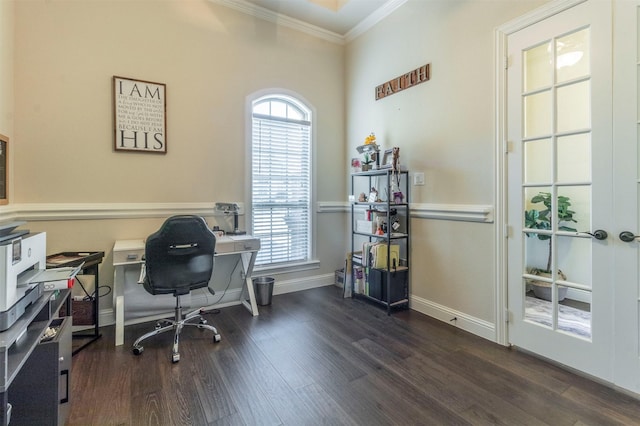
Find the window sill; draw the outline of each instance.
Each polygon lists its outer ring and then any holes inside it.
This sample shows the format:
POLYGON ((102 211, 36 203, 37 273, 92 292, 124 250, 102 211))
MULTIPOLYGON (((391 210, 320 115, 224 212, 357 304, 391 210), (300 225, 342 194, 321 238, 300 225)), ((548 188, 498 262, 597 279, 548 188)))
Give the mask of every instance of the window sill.
POLYGON ((278 265, 266 265, 256 266, 253 271, 253 275, 266 273, 275 275, 280 274, 299 272, 309 270, 318 269, 320 268, 320 264, 319 260, 309 260, 309 261, 294 263, 290 263, 278 265))

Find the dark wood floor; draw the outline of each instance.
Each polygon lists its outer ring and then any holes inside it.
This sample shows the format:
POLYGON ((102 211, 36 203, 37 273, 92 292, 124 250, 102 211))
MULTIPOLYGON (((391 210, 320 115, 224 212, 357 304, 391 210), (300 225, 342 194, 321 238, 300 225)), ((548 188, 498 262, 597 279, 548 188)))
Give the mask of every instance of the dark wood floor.
POLYGON ((72 375, 72 406, 68 425, 325 425, 419 425, 484 424, 581 425, 640 424, 640 401, 517 351, 505 348, 413 311, 399 312, 389 317, 380 309, 361 300, 342 299, 338 287, 326 287, 306 291, 275 296, 272 305, 260 308, 260 316, 252 318, 243 306, 225 308, 220 313, 206 315, 222 335, 221 343, 213 344, 209 333, 187 328, 181 343, 181 361, 175 365, 170 362, 171 336, 166 334, 148 342, 142 355, 136 356, 130 351, 133 340, 154 325, 148 324, 126 327, 125 346, 115 348, 113 344, 113 327, 104 327, 103 337, 74 356, 72 375))

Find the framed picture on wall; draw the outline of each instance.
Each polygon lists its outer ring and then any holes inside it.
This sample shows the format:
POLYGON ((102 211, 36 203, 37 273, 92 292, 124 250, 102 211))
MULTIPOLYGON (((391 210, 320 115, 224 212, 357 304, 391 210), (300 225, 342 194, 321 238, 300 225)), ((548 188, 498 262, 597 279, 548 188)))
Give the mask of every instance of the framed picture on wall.
POLYGON ((8 170, 8 148, 9 138, 1 134, 0 135, 0 205, 8 204, 8 177, 9 179, 8 170))
POLYGON ((166 154, 167 150, 166 127, 166 84, 114 76, 113 82, 114 134, 114 151, 129 151, 166 154))

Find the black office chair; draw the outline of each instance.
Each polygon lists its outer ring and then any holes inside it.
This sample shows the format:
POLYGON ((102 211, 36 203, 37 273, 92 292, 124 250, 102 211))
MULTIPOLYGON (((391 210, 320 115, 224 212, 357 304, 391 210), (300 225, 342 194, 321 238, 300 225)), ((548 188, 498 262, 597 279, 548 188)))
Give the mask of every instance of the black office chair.
POLYGON ((148 237, 145 246, 145 263, 146 275, 142 281, 145 290, 151 294, 173 294, 176 299, 175 320, 163 320, 164 326, 160 323, 156 324, 156 329, 141 336, 133 343, 133 354, 140 355, 144 349, 140 344, 145 339, 168 331, 175 330, 172 354, 172 362, 177 363, 181 359, 178 350, 179 336, 183 327, 188 325, 213 331, 213 342, 219 342, 221 338, 214 326, 207 325, 200 309, 191 312, 183 317, 180 296, 188 294, 192 290, 207 287, 213 272, 216 237, 208 227, 204 219, 198 216, 181 215, 168 218, 159 230, 148 237), (198 323, 188 322, 195 319, 198 323))

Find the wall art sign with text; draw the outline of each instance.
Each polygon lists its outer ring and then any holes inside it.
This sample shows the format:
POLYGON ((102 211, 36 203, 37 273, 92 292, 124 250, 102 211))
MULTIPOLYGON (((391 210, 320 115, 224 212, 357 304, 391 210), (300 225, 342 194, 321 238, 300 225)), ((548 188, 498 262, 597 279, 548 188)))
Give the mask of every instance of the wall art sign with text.
POLYGON ((0 134, 0 205, 8 204, 8 189, 9 185, 8 178, 9 177, 8 170, 8 158, 9 160, 8 152, 8 148, 9 138, 0 134))
POLYGON ((378 100, 419 84, 428 81, 430 78, 430 64, 427 64, 380 85, 375 88, 375 100, 378 100))
POLYGON ((114 126, 114 147, 116 151, 129 151, 159 153, 165 154, 167 150, 166 127, 166 84, 158 83, 113 76, 114 126))

